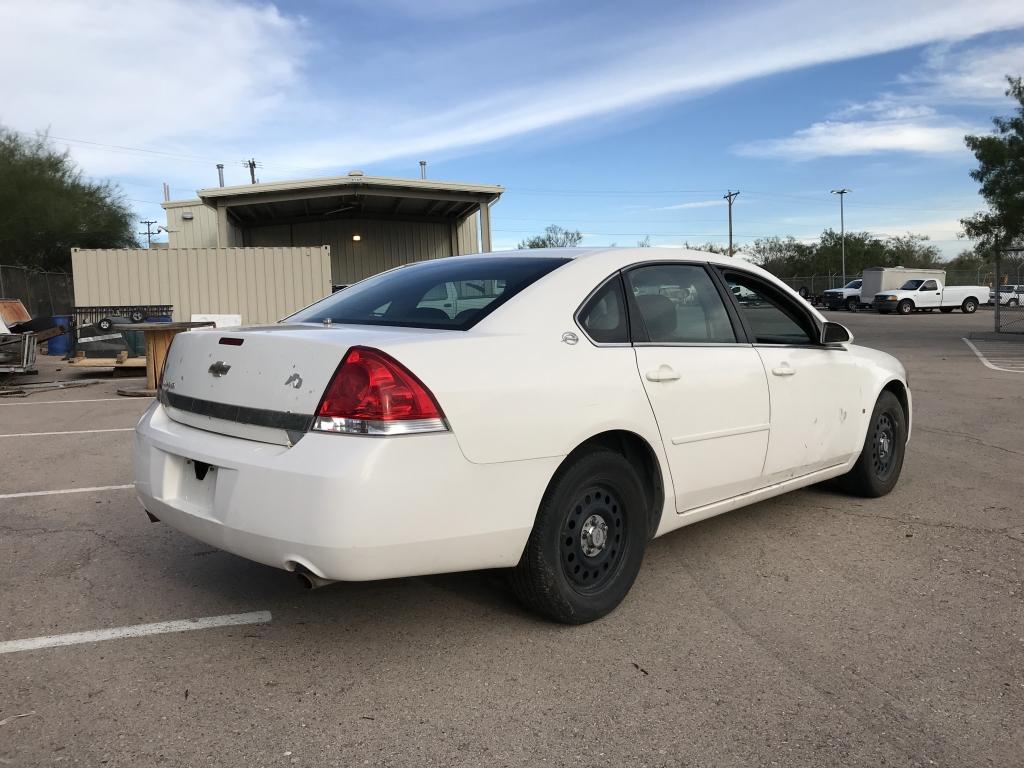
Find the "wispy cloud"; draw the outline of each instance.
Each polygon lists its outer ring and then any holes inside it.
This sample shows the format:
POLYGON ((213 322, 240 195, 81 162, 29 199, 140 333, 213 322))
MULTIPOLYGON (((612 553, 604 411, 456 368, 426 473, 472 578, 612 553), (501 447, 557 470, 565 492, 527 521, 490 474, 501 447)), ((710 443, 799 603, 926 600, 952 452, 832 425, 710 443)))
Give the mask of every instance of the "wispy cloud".
POLYGON ((721 206, 725 205, 725 201, 721 199, 712 199, 708 200, 682 203, 658 207, 651 209, 659 211, 680 210, 696 209, 721 206))
POLYGON ((797 131, 790 137, 749 142, 734 148, 737 154, 748 157, 806 160, 818 158, 866 155, 888 152, 906 152, 922 154, 943 154, 964 151, 963 136, 975 129, 970 126, 911 119, 906 120, 850 121, 846 122, 832 121, 819 122, 797 131))
POLYGON ((922 65, 898 78, 899 89, 886 92, 871 100, 849 104, 825 120, 796 131, 788 137, 745 142, 733 149, 739 156, 804 160, 825 157, 857 156, 896 152, 932 155, 967 151, 962 139, 965 134, 988 130, 983 127, 969 124, 940 111, 966 102, 985 103, 1003 101, 1006 85, 1004 75, 1019 72, 1024 58, 1024 44, 973 47, 944 43, 927 48, 922 65))
MULTIPOLYGON (((0 68, 19 75, 0 80, 0 120, 22 131, 50 127, 53 134, 181 154, 182 168, 162 158, 75 145, 73 151, 92 174, 129 174, 157 168, 171 180, 194 177, 195 164, 218 159, 232 164, 253 153, 265 163, 264 177, 278 178, 424 154, 463 153, 481 145, 572 122, 699 95, 740 82, 790 70, 1024 26, 1024 5, 1017 0, 986 0, 983 9, 961 0, 867 0, 846 6, 801 0, 731 7, 684 5, 641 15, 620 4, 592 4, 586 14, 551 14, 543 4, 504 0, 494 5, 447 0, 444 24, 416 14, 413 0, 388 0, 405 13, 380 36, 382 12, 363 0, 337 7, 331 25, 308 23, 271 5, 256 6, 241 0, 154 0, 146 4, 147 35, 125 22, 137 9, 129 0, 94 3, 53 0, 43 3, 0 3, 0 68), (729 40, 730 56, 708 65, 707 40, 729 40)), ((878 146, 947 146, 949 137, 940 126, 906 127, 873 132, 878 146)), ((941 61, 917 76, 940 88, 941 61)), ((961 88, 974 70, 967 68, 957 82, 942 81, 941 88, 961 88)), ((807 130, 813 135, 835 130, 824 125, 807 130)))

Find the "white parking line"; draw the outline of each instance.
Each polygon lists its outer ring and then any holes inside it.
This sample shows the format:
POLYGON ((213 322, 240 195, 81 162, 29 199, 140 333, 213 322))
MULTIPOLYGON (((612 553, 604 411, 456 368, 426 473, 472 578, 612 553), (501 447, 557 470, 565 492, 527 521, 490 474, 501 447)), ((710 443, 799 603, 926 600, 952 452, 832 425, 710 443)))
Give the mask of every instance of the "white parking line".
POLYGON ((0 434, 0 438, 18 438, 40 436, 71 435, 115 432, 134 431, 134 427, 116 428, 85 430, 44 432, 22 433, 0 434))
POLYGON ((0 642, 0 654, 87 643, 165 633, 171 633, 229 626, 270 623, 273 618, 268 610, 255 612, 135 625, 115 628, 0 642))
POLYGON ((60 400, 42 401, 22 402, 0 403, 0 407, 9 406, 21 406, 46 405, 72 403, 118 402, 137 402, 143 400, 150 399, 147 397, 143 398, 137 397, 118 397, 114 398, 80 399, 60 400))
MULTIPOLYGON (((993 370, 1004 372, 1024 373, 1024 345, 1021 345, 1020 357, 1005 357, 991 358, 997 360, 1003 365, 996 365, 973 343, 968 338, 961 338, 985 366, 993 370), (1011 365, 1015 367, 1003 367, 1007 365, 1011 365)), ((1005 346, 1013 343, 1009 342, 994 342, 1002 346, 999 351, 1000 355, 1006 352, 1005 346)))
POLYGON ((134 488, 134 484, 126 484, 124 485, 117 485, 63 489, 0 494, 0 500, 41 496, 96 492, 111 490, 116 490, 134 488))

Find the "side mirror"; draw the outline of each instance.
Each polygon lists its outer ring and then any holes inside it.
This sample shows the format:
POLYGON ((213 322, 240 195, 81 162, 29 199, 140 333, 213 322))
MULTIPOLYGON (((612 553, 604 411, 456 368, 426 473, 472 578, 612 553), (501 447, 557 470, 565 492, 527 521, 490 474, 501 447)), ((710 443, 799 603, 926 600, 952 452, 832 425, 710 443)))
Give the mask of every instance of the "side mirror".
POLYGON ((821 337, 821 343, 825 345, 832 344, 849 342, 853 340, 853 336, 846 327, 838 323, 832 322, 826 322, 822 328, 821 337))

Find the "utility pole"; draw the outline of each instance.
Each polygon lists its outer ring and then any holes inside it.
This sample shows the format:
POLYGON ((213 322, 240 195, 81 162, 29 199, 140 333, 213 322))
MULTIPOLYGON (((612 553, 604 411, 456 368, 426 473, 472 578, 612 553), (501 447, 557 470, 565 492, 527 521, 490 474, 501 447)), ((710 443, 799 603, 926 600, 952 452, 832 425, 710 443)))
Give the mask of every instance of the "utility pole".
POLYGON ((242 166, 249 169, 252 184, 257 184, 256 173, 256 167, 262 167, 261 163, 252 158, 246 161, 242 161, 242 166))
POLYGON ((733 255, 733 233, 732 210, 734 199, 741 193, 738 190, 734 192, 729 190, 723 198, 727 200, 728 206, 728 217, 729 237, 728 254, 731 258, 733 255))
POLYGON ((846 286, 845 245, 845 233, 844 210, 844 196, 853 190, 846 188, 829 190, 831 194, 839 195, 840 200, 841 218, 841 235, 842 281, 842 285, 846 286))
POLYGON ((158 223, 154 220, 143 220, 138 223, 148 226, 146 232, 139 232, 140 235, 145 234, 147 238, 147 249, 151 249, 151 240, 152 236, 157 233, 152 231, 152 225, 158 223))

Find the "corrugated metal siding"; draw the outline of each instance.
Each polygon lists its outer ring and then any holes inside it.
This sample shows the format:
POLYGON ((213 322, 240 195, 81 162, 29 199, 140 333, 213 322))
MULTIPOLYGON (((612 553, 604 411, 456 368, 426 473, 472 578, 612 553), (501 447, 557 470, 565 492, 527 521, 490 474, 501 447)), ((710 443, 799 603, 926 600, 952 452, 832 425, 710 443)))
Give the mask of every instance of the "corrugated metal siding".
MULTIPOLYGON (((330 245, 332 281, 337 284, 350 284, 369 276, 404 264, 452 255, 452 240, 450 224, 446 223, 369 219, 345 219, 320 222, 306 222, 287 225, 273 225, 244 228, 244 242, 246 246, 302 245, 330 245), (360 241, 353 241, 352 236, 360 234, 360 241)), ((471 230, 475 216, 458 228, 459 253, 476 252, 476 235, 471 230)))
POLYGON ((216 209, 197 201, 193 205, 166 207, 168 235, 169 248, 212 248, 218 246, 218 226, 216 209), (184 220, 181 215, 187 211, 193 215, 193 220, 184 220))
POLYGON ((174 320, 188 321, 192 314, 240 314, 244 323, 272 323, 331 293, 330 250, 326 247, 253 247, 249 248, 195 248, 92 250, 72 249, 72 265, 76 306, 91 306, 169 304, 174 306, 174 320))
POLYGON ((479 237, 479 214, 474 214, 465 219, 459 224, 457 233, 458 243, 457 255, 474 254, 480 252, 479 237))

